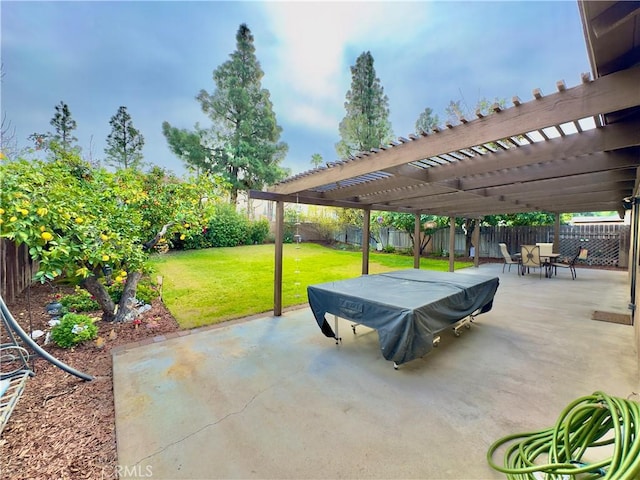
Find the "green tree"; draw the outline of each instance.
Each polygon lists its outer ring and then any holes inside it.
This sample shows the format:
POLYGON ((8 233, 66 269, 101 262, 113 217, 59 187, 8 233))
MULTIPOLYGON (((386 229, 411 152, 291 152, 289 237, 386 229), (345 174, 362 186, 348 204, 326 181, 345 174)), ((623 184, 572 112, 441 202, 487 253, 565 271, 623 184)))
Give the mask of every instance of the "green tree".
POLYGON ((438 114, 434 115, 431 108, 427 107, 419 116, 415 124, 415 133, 420 134, 424 132, 429 134, 434 132, 434 129, 439 126, 439 121, 438 114))
POLYGON ((324 161, 322 157, 319 153, 314 153, 311 158, 311 164, 312 164, 314 168, 318 168, 319 166, 323 164, 324 161))
POLYGON ((239 190, 260 189, 265 185, 272 184, 284 178, 286 171, 279 166, 288 149, 286 143, 278 141, 282 130, 277 123, 269 92, 260 85, 264 73, 255 55, 254 38, 246 24, 241 24, 236 35, 236 50, 230 55, 230 59, 213 71, 213 79, 216 89, 211 93, 203 90, 196 96, 203 110, 214 123, 206 138, 208 148, 222 154, 212 156, 212 171, 221 174, 231 184, 231 201, 237 203, 237 195, 239 190))
POLYGON ((462 100, 451 100, 445 109, 448 121, 454 124, 460 123, 463 118, 470 119, 476 116, 476 113, 480 113, 483 116, 487 116, 494 113, 493 106, 497 104, 502 109, 504 109, 506 105, 506 99, 495 98, 493 102, 489 101, 486 97, 483 97, 477 101, 474 111, 470 111, 465 104, 464 106, 462 100))
POLYGON ((460 123, 461 119, 467 117, 467 113, 465 108, 461 104, 461 100, 451 100, 448 105, 445 109, 445 113, 447 114, 447 121, 453 124, 460 123))
POLYGON ((139 169, 143 164, 143 160, 142 149, 144 145, 144 137, 133 125, 132 119, 125 106, 120 106, 116 114, 111 118, 109 123, 113 129, 106 139, 107 147, 105 151, 107 163, 117 168, 128 168, 139 169))
POLYGON ((69 151, 73 148, 73 143, 77 142, 77 138, 72 133, 77 127, 76 121, 72 117, 70 110, 67 104, 62 101, 57 105, 55 107, 55 113, 50 123, 54 128, 56 133, 51 134, 51 139, 59 144, 64 151, 69 151))
POLYGON ((342 158, 346 158, 352 155, 388 144, 392 141, 394 136, 389 118, 389 101, 379 80, 376 75, 373 56, 368 51, 362 53, 357 59, 355 65, 351 67, 352 80, 350 89, 347 93, 345 103, 346 115, 340 123, 339 130, 341 139, 336 145, 337 154, 342 158))
POLYGON ((37 149, 51 150, 53 144, 57 145, 58 149, 66 152, 79 151, 79 147, 75 143, 78 139, 73 135, 73 131, 77 128, 77 123, 72 117, 70 110, 67 104, 62 101, 55 107, 55 112, 49 124, 54 127, 54 132, 40 133, 35 133, 27 137, 34 142, 37 149))
POLYGON ((196 171, 196 173, 210 171, 212 165, 210 157, 212 153, 203 144, 203 140, 198 130, 191 131, 174 127, 165 121, 162 125, 163 134, 167 140, 170 150, 179 158, 183 161, 188 168, 196 171))
POLYGON ((419 251, 421 255, 431 240, 433 234, 437 229, 446 227, 448 220, 446 217, 439 217, 431 215, 422 214, 420 217, 420 230, 421 234, 420 238, 416 239, 414 235, 415 231, 415 215, 407 213, 393 212, 382 212, 374 216, 372 214, 372 223, 375 221, 382 226, 392 227, 397 230, 407 232, 414 245, 417 240, 419 241, 419 251), (381 222, 377 219, 382 218, 381 222))
POLYGON ((74 279, 95 297, 103 312, 103 320, 123 321, 131 317, 137 285, 143 273, 145 261, 155 245, 163 238, 178 235, 183 239, 201 231, 202 225, 207 225, 220 188, 219 182, 213 177, 200 177, 196 183, 182 181, 157 168, 146 174, 127 169, 110 172, 92 167, 80 159, 77 153, 55 150, 56 158, 48 162, 32 158, 0 163, 0 174, 4 185, 0 193, 0 236, 28 246, 30 256, 39 263, 35 279, 43 283, 58 278, 74 279), (106 290, 106 285, 114 280, 124 282, 124 290, 117 307, 106 290))

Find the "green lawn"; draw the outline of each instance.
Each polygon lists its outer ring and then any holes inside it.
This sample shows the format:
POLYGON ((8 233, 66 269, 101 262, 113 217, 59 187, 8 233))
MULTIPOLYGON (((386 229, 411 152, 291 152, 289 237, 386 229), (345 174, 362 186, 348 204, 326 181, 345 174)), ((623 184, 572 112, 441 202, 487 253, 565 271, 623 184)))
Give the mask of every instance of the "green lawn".
MULTIPOLYGON (((228 248, 217 248, 179 252, 153 256, 151 263, 157 274, 163 276, 163 300, 182 328, 192 328, 272 310, 274 287, 274 244, 228 248)), ((362 252, 338 251, 315 244, 303 243, 298 247, 294 244, 285 244, 283 260, 283 307, 307 303, 306 287, 311 284, 356 277, 361 274, 362 252)), ((413 258, 408 256, 372 252, 370 256, 369 273, 376 273, 413 267, 413 258)), ((448 271, 448 260, 422 259, 421 269, 448 271)), ((470 262, 456 262, 456 269, 472 266, 470 262)))

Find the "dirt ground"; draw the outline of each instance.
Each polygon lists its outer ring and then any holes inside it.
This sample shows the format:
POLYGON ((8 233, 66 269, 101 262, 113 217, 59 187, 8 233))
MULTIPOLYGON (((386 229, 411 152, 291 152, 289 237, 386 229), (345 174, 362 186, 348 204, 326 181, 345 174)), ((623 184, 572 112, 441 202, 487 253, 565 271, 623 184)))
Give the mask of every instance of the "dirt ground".
MULTIPOLYGON (((159 299, 153 302, 152 309, 140 316, 141 324, 136 327, 130 323, 118 324, 99 322, 99 335, 104 341, 104 346, 92 341, 71 349, 63 349, 51 344, 43 346, 49 353, 74 368, 95 377, 93 381, 83 381, 39 358, 34 361, 35 376, 28 381, 26 388, 2 434, 0 441, 0 480, 15 479, 116 479, 117 463, 111 349, 120 345, 136 342, 145 338, 177 331, 180 327, 159 299)), ((8 307, 14 317, 27 332, 39 329, 46 332, 49 328, 47 323, 50 318, 45 312, 45 305, 54 299, 56 294, 72 293, 72 288, 37 284, 29 288, 8 307)), ((42 347, 44 336, 36 340, 42 347)))

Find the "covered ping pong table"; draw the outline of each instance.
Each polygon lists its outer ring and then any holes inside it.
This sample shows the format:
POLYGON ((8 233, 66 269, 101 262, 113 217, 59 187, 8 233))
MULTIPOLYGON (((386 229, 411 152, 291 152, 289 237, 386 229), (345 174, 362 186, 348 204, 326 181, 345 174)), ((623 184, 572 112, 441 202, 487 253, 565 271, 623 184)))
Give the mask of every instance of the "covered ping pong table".
POLYGON ((454 327, 469 316, 487 312, 491 309, 499 281, 498 277, 414 269, 403 270, 308 286, 308 297, 310 306, 316 320, 325 336, 339 340, 337 329, 337 317, 344 318, 377 330, 382 353, 385 359, 394 362, 394 367, 423 356, 431 350, 443 330, 454 327), (336 316, 335 333, 324 316, 328 313, 336 316))

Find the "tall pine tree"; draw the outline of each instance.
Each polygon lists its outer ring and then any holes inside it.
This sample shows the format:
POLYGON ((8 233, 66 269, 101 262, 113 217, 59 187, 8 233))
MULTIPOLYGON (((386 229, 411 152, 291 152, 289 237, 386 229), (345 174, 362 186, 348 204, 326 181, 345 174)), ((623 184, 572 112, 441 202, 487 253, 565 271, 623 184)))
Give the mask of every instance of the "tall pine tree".
POLYGON ((431 108, 427 107, 419 116, 415 124, 415 133, 420 134, 424 132, 429 134, 432 133, 439 124, 439 119, 438 114, 434 115, 431 108))
POLYGON ((132 119, 125 106, 120 106, 116 114, 111 118, 110 123, 112 130, 106 139, 107 147, 105 151, 107 163, 119 169, 125 169, 129 168, 138 169, 142 167, 143 163, 142 149, 144 145, 144 137, 133 125, 132 119))
POLYGON ((362 53, 351 68, 352 79, 351 88, 347 93, 345 103, 346 115, 339 125, 339 130, 341 139, 336 145, 336 151, 341 158, 346 158, 352 155, 388 144, 392 141, 394 136, 389 118, 389 112, 388 99, 380 82, 376 75, 372 54, 368 51, 362 53))
POLYGON ((71 113, 67 104, 61 101, 58 105, 55 106, 55 113, 50 123, 55 129, 56 133, 52 134, 51 138, 58 143, 66 151, 71 150, 73 142, 77 142, 77 138, 73 136, 72 131, 76 129, 77 127, 76 121, 71 117, 71 113))
POLYGON ((55 107, 55 113, 49 124, 54 127, 55 132, 39 133, 33 133, 28 138, 34 142, 37 149, 53 149, 64 152, 79 151, 79 147, 75 143, 78 139, 72 133, 77 127, 76 121, 72 118, 70 110, 67 104, 62 101, 55 107))
POLYGON ((236 35, 236 50, 230 55, 230 59, 213 71, 213 79, 216 87, 212 94, 202 89, 197 97, 204 113, 208 114, 213 124, 207 135, 208 146, 210 150, 224 153, 212 157, 212 170, 223 175, 231 184, 231 200, 235 204, 239 190, 258 189, 282 179, 286 173, 279 165, 288 150, 286 143, 279 141, 282 128, 278 126, 268 90, 262 88, 261 81, 264 74, 255 54, 254 38, 246 24, 241 24, 236 35))
POLYGON ((184 162, 188 169, 194 170, 199 174, 210 170, 211 162, 212 152, 204 146, 200 133, 196 130, 195 132, 171 126, 166 120, 162 125, 163 134, 167 140, 170 150, 184 162))

